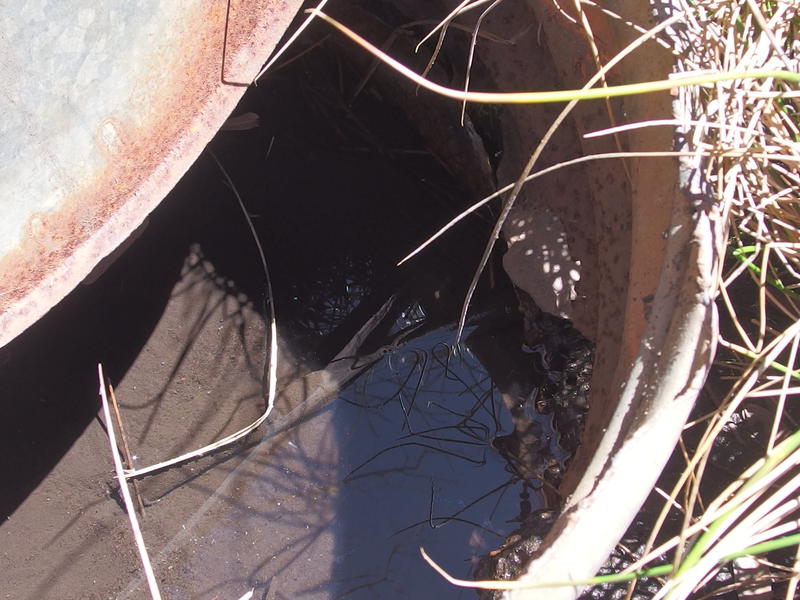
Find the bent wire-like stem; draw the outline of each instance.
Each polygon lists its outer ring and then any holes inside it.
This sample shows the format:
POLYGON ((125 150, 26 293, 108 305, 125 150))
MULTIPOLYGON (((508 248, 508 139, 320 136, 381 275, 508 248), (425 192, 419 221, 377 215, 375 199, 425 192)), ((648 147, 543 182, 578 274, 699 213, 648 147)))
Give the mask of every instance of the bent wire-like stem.
MULTIPOLYGON (((326 368, 310 373, 304 377, 292 382, 280 392, 270 392, 291 397, 297 405, 286 414, 269 424, 262 438, 272 437, 288 429, 317 412, 327 404, 344 385, 359 375, 392 348, 385 346, 366 356, 359 356, 358 351, 364 341, 385 317, 394 301, 393 295, 362 327, 326 368)), ((125 471, 126 478, 137 477, 198 457, 210 451, 234 442, 256 429, 265 422, 271 412, 274 401, 272 401, 265 412, 253 423, 217 442, 167 461, 136 470, 125 471)))
POLYGON ((235 432, 223 438, 205 446, 165 461, 160 462, 140 469, 130 469, 123 471, 126 478, 137 477, 194 459, 240 440, 254 430, 261 426, 271 413, 274 406, 277 382, 277 365, 278 357, 276 320, 271 281, 265 254, 252 222, 241 197, 231 178, 215 154, 209 150, 211 156, 223 175, 227 184, 234 195, 248 225, 258 250, 264 273, 269 299, 269 335, 265 350, 266 354, 264 368, 264 373, 262 382, 266 404, 264 411, 255 421, 235 432))
POLYGON ((158 600, 162 598, 147 550, 134 507, 127 481, 123 471, 121 458, 119 454, 113 422, 110 415, 109 404, 106 393, 105 382, 102 365, 98 363, 99 393, 101 397, 103 414, 105 419, 107 432, 116 474, 136 545, 141 560, 152 600, 158 600))
POLYGON ((421 76, 398 61, 389 56, 350 29, 326 14, 316 9, 309 9, 309 14, 314 15, 328 23, 354 42, 409 79, 426 89, 452 99, 476 103, 501 104, 529 104, 565 102, 608 98, 670 90, 676 88, 706 85, 714 83, 747 79, 775 79, 800 84, 800 74, 785 70, 767 69, 746 70, 738 72, 722 71, 713 72, 680 74, 668 79, 596 88, 567 90, 512 92, 486 92, 464 91, 437 84, 421 76))

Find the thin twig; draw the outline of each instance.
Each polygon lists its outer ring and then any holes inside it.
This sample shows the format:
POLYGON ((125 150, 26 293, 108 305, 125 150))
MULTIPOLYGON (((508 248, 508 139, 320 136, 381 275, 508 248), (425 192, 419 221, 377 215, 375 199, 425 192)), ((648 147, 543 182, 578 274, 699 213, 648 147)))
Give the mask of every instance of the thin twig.
MULTIPOLYGON (((486 16, 504 0, 493 0, 495 1, 480 14, 476 22, 472 33, 467 63, 465 75, 464 92, 468 92, 469 88, 471 73, 477 41, 482 23, 486 16)), ((466 113, 467 100, 462 101, 460 122, 463 127, 466 113)))
POLYGON ((98 364, 99 389, 105 421, 108 425, 107 429, 110 447, 117 477, 137 547, 142 563, 145 575, 150 591, 151 596, 153 600, 161 600, 161 594, 152 567, 133 504, 117 446, 116 437, 111 419, 108 400, 105 388, 105 380, 102 365, 98 364))
POLYGON ((271 281, 264 251, 254 226, 241 197, 226 170, 213 152, 209 149, 210 154, 225 178, 239 205, 248 224, 258 250, 265 276, 268 295, 270 326, 269 338, 265 350, 266 354, 265 358, 264 375, 262 382, 266 405, 264 412, 259 418, 243 428, 215 442, 179 456, 144 468, 127 470, 124 475, 128 478, 137 477, 194 459, 210 452, 231 444, 242 438, 259 427, 268 417, 273 409, 276 394, 278 354, 276 320, 271 281))
MULTIPOLYGON (((468 309, 482 273, 487 264, 500 233, 515 203, 517 198, 543 151, 567 117, 581 99, 579 94, 565 99, 569 101, 550 126, 531 155, 504 204, 490 235, 465 297, 456 333, 456 344, 460 339, 466 320, 468 309)), ((680 18, 681 14, 677 13, 634 40, 624 48, 586 82, 581 91, 598 91, 592 86, 604 78, 607 73, 627 56, 658 33, 680 18)), ((613 88, 604 87, 599 90, 608 90, 613 88)), ((609 96, 602 95, 597 97, 607 98, 609 96)))
MULTIPOLYGON (((258 81, 262 76, 283 54, 311 23, 315 15, 312 13, 307 18, 284 44, 280 49, 276 51, 266 64, 262 68, 253 80, 253 84, 257 84, 258 81)), ((321 10, 327 4, 328 0, 321 0, 317 5, 315 10, 321 10)))
MULTIPOLYGON (((586 39, 590 48, 595 65, 599 73, 604 73, 603 65, 592 27, 582 7, 582 0, 574 0, 574 5, 582 27, 586 35, 586 39)), ((604 101, 609 122, 613 128, 618 124, 612 107, 610 98, 605 98, 604 101)), ((627 161, 623 160, 621 163, 627 179, 628 183, 632 185, 632 179, 629 167, 627 161)), ((614 133, 613 135, 616 146, 619 151, 623 151, 623 144, 618 134, 614 133)), ((608 82, 604 74, 600 77, 600 82, 603 87, 608 87, 608 82)), ((643 33, 649 40, 653 37, 645 31, 643 33)))
MULTIPOLYGON (((695 87, 718 83, 755 79, 777 79, 794 83, 800 83, 800 74, 778 69, 761 69, 733 72, 726 71, 693 73, 683 73, 667 79, 597 88, 585 87, 580 89, 533 92, 467 92, 437 84, 423 77, 388 55, 341 23, 317 9, 309 9, 308 12, 327 22, 357 44, 409 79, 428 90, 453 99, 477 103, 498 104, 526 104, 551 103, 599 99, 672 90, 683 87, 695 87)), ((683 14, 678 14, 653 29, 659 30, 678 19, 683 14)), ((604 67, 606 73, 611 62, 604 67)))
MULTIPOLYGON (((115 418, 119 429, 120 435, 123 445, 123 450, 126 462, 129 469, 134 469, 132 454, 130 450, 126 434, 113 387, 109 380, 108 385, 108 389, 115 418)), ((136 498, 140 514, 144 515, 145 508, 138 486, 138 481, 134 480, 133 483, 134 494, 136 498)))
MULTIPOLYGON (((530 174, 525 179, 525 183, 567 167, 596 160, 603 160, 644 157, 653 158, 676 157, 689 157, 704 156, 705 152, 667 151, 661 152, 623 152, 603 153, 584 156, 565 161, 530 174)), ((503 195, 514 187, 513 183, 501 188, 472 205, 457 215, 397 263, 398 266, 414 257, 442 235, 454 225, 472 213, 478 210, 493 200, 503 195)))

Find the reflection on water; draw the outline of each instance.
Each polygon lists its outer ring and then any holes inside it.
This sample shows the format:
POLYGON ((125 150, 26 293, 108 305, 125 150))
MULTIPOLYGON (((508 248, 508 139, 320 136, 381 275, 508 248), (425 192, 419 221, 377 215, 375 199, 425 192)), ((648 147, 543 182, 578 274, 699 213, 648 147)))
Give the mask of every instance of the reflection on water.
MULTIPOLYGON (((469 577, 478 556, 496 548, 533 511, 543 507, 537 479, 523 479, 518 466, 498 449, 495 441, 515 429, 507 398, 470 348, 481 335, 474 326, 467 331, 467 342, 452 348, 453 329, 438 329, 412 340, 387 355, 346 389, 323 411, 284 434, 262 439, 176 536, 156 559, 156 570, 165 575, 165 593, 171 598, 237 598, 254 586, 257 598, 473 598, 475 592, 449 587, 423 563, 418 550, 421 545, 456 576, 469 577)), ((402 326, 419 317, 419 310, 405 310, 402 326)), ((134 581, 120 598, 136 598, 138 587, 134 581)), ((519 351, 516 356, 523 362, 531 357, 519 351)), ((479 344, 487 352, 486 339, 479 344)))
POLYGON ((388 356, 342 395, 344 402, 338 403, 335 418, 340 425, 343 481, 337 501, 337 556, 348 556, 334 570, 335 597, 362 598, 400 598, 436 596, 456 598, 467 593, 447 586, 420 560, 420 545, 462 576, 469 574, 472 557, 496 547, 513 528, 520 512, 519 492, 524 489, 492 446, 492 441, 511 421, 489 374, 465 345, 451 349, 454 332, 448 329, 429 333, 388 356))

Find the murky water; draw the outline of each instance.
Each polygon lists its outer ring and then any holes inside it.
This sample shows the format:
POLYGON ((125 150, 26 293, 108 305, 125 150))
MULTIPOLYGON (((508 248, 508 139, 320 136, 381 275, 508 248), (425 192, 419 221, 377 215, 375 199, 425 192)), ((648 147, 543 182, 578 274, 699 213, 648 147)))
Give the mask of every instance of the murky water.
MULTIPOLYGON (((156 567, 165 575, 170 598, 232 598, 252 587, 275 598, 349 598, 472 597, 473 593, 448 586, 420 559, 421 546, 456 575, 469 576, 476 557, 498 546, 531 510, 539 509, 540 495, 525 482, 493 446, 494 439, 513 429, 511 417, 491 376, 469 348, 474 326, 467 331, 466 342, 453 348, 453 328, 440 328, 411 341, 387 355, 347 388, 320 413, 281 436, 261 439, 160 555, 156 567)), ((134 583, 121 598, 136 597, 138 587, 134 583)))

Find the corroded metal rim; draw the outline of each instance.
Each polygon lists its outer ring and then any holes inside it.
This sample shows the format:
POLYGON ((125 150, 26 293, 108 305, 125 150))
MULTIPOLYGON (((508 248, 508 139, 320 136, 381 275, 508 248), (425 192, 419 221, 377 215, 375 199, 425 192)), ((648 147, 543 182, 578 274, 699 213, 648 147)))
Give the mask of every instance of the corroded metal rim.
POLYGON ((3 51, 0 66, 9 85, 0 97, 4 117, 0 129, 5 143, 0 152, 0 347, 13 339, 68 294, 97 264, 135 231, 187 170, 235 106, 270 51, 274 48, 300 6, 300 0, 223 0, 168 3, 150 1, 101 3, 73 0, 55 3, 52 11, 23 7, 0 22, 0 42, 3 51))

